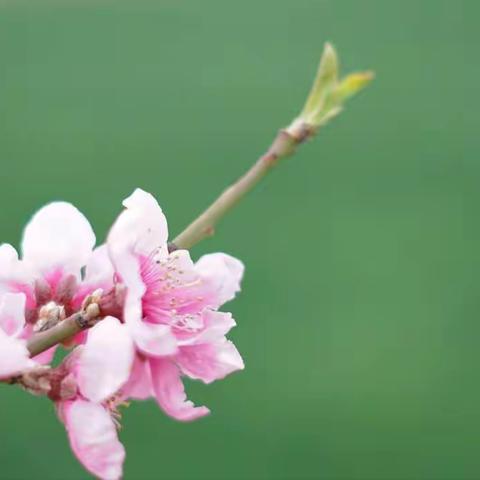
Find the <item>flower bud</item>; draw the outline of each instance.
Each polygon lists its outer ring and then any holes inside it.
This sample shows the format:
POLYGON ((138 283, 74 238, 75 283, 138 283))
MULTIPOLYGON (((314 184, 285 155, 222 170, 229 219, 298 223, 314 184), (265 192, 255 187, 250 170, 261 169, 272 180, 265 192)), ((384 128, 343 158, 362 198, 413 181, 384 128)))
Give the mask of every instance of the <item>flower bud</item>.
POLYGON ((34 327, 34 332, 44 331, 58 324, 58 323, 66 318, 65 309, 62 305, 58 305, 52 301, 45 305, 40 308, 38 316, 39 317, 34 327))

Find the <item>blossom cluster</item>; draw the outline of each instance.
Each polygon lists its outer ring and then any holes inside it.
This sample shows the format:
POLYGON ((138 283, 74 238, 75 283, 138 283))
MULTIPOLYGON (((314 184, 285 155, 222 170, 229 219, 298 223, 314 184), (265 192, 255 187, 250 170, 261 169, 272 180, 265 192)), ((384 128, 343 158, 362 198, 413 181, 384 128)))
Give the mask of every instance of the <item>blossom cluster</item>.
POLYGON ((121 478, 125 451, 117 436, 119 416, 117 409, 123 402, 153 398, 167 415, 181 421, 190 421, 210 413, 206 406, 196 406, 186 398, 182 376, 210 383, 244 367, 243 361, 235 346, 225 336, 235 324, 231 314, 218 311, 221 306, 232 299, 239 290, 244 268, 240 261, 223 253, 208 254, 193 262, 187 250, 169 251, 167 220, 153 195, 138 189, 122 203, 125 208, 115 221, 104 244, 95 248, 96 238, 88 220, 71 204, 63 202, 51 203, 36 213, 25 230, 21 247, 21 259, 13 247, 7 244, 0 245, 0 380, 19 383, 34 393, 47 395, 54 403, 60 420, 64 423, 73 453, 88 471, 99 478, 111 480, 121 478), (31 358, 27 345, 28 340, 53 328, 83 308, 93 298, 98 299, 98 317, 95 324, 63 342, 64 347, 71 349, 59 364, 54 363, 56 345, 31 358))

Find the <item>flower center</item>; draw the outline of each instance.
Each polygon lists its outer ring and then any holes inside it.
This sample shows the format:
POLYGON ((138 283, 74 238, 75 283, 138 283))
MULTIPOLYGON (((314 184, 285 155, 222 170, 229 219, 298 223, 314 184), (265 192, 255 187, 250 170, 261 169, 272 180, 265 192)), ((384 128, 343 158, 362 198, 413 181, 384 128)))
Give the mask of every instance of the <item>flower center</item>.
POLYGON ((35 306, 27 311, 27 319, 28 323, 33 324, 34 331, 44 331, 54 326, 73 313, 72 301, 77 289, 77 282, 76 277, 72 275, 62 276, 60 271, 53 274, 36 280, 34 287, 34 301, 35 306))
POLYGON ((194 271, 189 261, 178 252, 174 252, 164 259, 158 257, 154 254, 140 259, 141 273, 142 279, 146 287, 146 291, 142 299, 143 310, 148 321, 170 325, 180 331, 189 332, 196 332, 204 326, 200 316, 191 313, 199 311, 204 300, 202 279, 194 271))

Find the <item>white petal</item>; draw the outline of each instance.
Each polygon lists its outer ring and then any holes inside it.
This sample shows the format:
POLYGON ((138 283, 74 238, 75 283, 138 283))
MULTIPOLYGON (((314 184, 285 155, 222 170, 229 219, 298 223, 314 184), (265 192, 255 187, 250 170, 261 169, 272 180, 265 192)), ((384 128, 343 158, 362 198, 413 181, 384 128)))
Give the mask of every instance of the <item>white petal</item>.
POLYGON ((18 374, 22 371, 35 365, 35 363, 29 357, 29 353, 26 347, 25 341, 8 336, 1 328, 0 331, 0 378, 6 378, 18 374))
POLYGON ((166 219, 156 199, 150 194, 140 189, 136 189, 131 196, 124 200, 123 204, 126 208, 119 216, 110 231, 107 242, 115 263, 115 254, 118 252, 122 253, 126 250, 139 255, 143 255, 147 256, 157 252, 157 255, 166 256, 167 252, 168 228, 166 219))
POLYGON ((238 291, 240 291, 240 285, 244 272, 244 266, 241 261, 229 255, 222 253, 215 253, 202 256, 195 264, 195 269, 212 287, 216 293, 217 307, 233 299, 238 291))
POLYGON ((168 254, 167 242, 168 236, 168 229, 166 219, 159 205, 152 195, 138 189, 122 203, 127 208, 119 216, 109 232, 107 244, 110 257, 121 280, 127 288, 124 309, 124 315, 126 323, 139 321, 143 318, 142 311, 141 298, 145 292, 145 288, 140 271, 140 257, 154 255, 158 258, 165 258, 168 254))
POLYGON ((169 326, 160 324, 154 324, 141 321, 139 322, 133 322, 128 324, 129 327, 138 349, 148 356, 165 356, 174 354, 177 349, 177 344, 176 339, 169 326))
MULTIPOLYGON (((33 276, 33 271, 26 265, 18 259, 18 254, 14 247, 8 244, 2 244, 0 247, 0 282, 6 284, 9 286, 13 284, 27 284, 32 282, 33 276)), ((1 290, 5 290, 2 287, 1 290)))
POLYGON ((76 375, 80 391, 88 399, 95 402, 102 402, 117 392, 128 380, 134 359, 134 346, 127 327, 112 317, 107 317, 90 330, 87 341, 78 358, 78 363, 76 369, 76 375))
POLYGON ((139 322, 143 318, 142 307, 142 298, 146 290, 146 287, 142 279, 140 271, 139 259, 135 254, 125 250, 121 251, 115 250, 109 248, 112 260, 115 266, 116 271, 120 277, 122 282, 127 288, 124 303, 124 320, 127 324, 133 322, 139 322))
POLYGON ((125 453, 124 447, 118 440, 116 428, 108 411, 100 405, 82 400, 78 400, 71 402, 62 402, 59 407, 59 413, 65 424, 72 450, 78 459, 89 472, 104 480, 116 480, 121 478, 125 453))
POLYGON ((58 269, 62 269, 66 273, 73 273, 78 275, 81 268, 87 263, 95 243, 95 235, 88 221, 83 214, 72 205, 65 202, 54 202, 42 208, 35 214, 25 230, 22 245, 23 258, 26 263, 44 273, 58 269))
POLYGON ((108 285, 113 284, 114 273, 114 268, 108 253, 107 245, 105 244, 95 248, 86 266, 85 273, 85 283, 92 285, 108 285))
POLYGON ((25 308, 26 298, 23 293, 5 293, 0 300, 0 326, 7 335, 17 337, 21 332, 25 324, 25 308))

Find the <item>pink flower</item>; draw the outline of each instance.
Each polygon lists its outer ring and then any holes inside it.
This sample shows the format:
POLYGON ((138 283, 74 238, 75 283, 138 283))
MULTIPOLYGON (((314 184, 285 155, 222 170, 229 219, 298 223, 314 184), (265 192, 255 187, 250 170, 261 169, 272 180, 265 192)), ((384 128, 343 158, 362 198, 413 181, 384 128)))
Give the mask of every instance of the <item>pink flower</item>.
POLYGON ((51 398, 56 401, 58 415, 65 425, 73 452, 86 469, 97 477, 107 480, 113 480, 121 478, 125 451, 117 436, 117 405, 124 399, 117 394, 128 378, 134 357, 134 347, 126 327, 113 317, 107 317, 91 330, 86 344, 75 349, 57 370, 58 380, 52 382, 51 398))
MULTIPOLYGON (((0 245, 0 294, 22 292, 25 296, 25 317, 26 323, 21 334, 22 338, 29 338, 35 330, 49 328, 48 322, 58 321, 78 310, 85 296, 97 288, 107 288, 113 282, 113 271, 104 247, 93 251, 95 236, 87 219, 71 204, 62 202, 55 202, 44 207, 35 214, 25 230, 22 243, 22 260, 11 245, 6 244, 0 245), (86 280, 81 282, 81 268, 86 266, 86 280)), ((44 363, 50 362, 54 352, 53 348, 36 357, 37 361, 44 363)))
POLYGON ((179 420, 188 421, 210 413, 206 406, 197 407, 186 398, 182 376, 210 383, 244 367, 240 354, 226 336, 235 323, 231 314, 217 311, 223 304, 232 299, 239 290, 244 268, 240 261, 221 253, 206 255, 194 264, 185 249, 169 253, 167 243, 168 232, 166 220, 156 200, 148 193, 137 189, 124 203, 126 210, 121 213, 111 230, 106 244, 94 250, 95 236, 86 218, 70 204, 61 202, 53 203, 41 209, 26 227, 22 243, 21 260, 13 247, 6 244, 0 246, 0 380, 15 376, 17 382, 32 393, 48 395, 55 403, 59 417, 65 425, 73 452, 89 472, 103 479, 112 480, 121 478, 125 451, 117 436, 118 415, 117 406, 129 398, 143 399, 153 396, 167 414, 179 420), (99 288, 105 291, 98 305, 103 319, 85 335, 72 341, 78 345, 56 369, 39 365, 52 359, 54 347, 31 360, 25 342, 34 332, 46 330, 85 306, 85 298, 99 288))
POLYGON ((111 230, 107 241, 108 249, 118 277, 127 289, 124 308, 124 320, 135 343, 137 353, 131 377, 124 390, 130 397, 145 398, 154 395, 159 404, 167 414, 179 420, 188 421, 210 413, 206 407, 195 407, 192 402, 187 401, 181 377, 183 375, 209 383, 244 367, 242 359, 236 348, 225 336, 235 324, 230 314, 216 311, 221 305, 233 298, 239 290, 244 268, 239 260, 221 253, 206 255, 194 264, 187 250, 178 250, 169 254, 167 245, 168 231, 166 219, 154 197, 138 188, 123 204, 127 208, 120 215, 111 230))
POLYGON ((19 338, 24 326, 25 294, 3 294, 0 300, 0 379, 4 379, 18 374, 24 370, 34 366, 36 364, 29 357, 29 353, 26 347, 25 341, 19 338))

